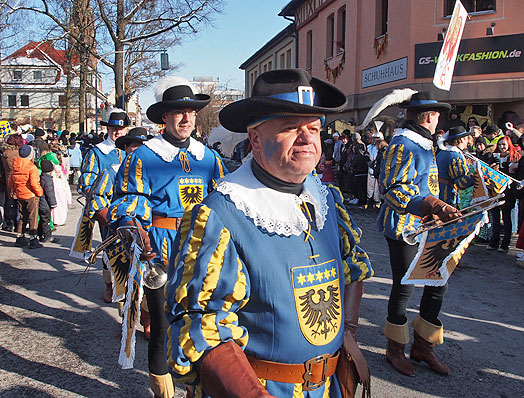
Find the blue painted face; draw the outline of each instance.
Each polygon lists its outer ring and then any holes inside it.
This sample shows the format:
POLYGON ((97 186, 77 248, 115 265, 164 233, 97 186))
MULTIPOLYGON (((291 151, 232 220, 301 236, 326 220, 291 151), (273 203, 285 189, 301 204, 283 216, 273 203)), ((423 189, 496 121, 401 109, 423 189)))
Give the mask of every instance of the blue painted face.
POLYGON ((268 141, 265 142, 264 149, 264 153, 267 163, 275 153, 277 151, 278 147, 279 146, 277 142, 268 140, 268 141))

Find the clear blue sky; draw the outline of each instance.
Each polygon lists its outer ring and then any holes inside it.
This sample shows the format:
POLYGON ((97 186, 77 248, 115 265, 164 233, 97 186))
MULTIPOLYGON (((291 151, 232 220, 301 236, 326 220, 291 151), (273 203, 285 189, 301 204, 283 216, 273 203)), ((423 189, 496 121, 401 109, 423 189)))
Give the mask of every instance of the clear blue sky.
MULTIPOLYGON (((214 27, 210 26, 205 27, 195 39, 187 39, 180 45, 169 50, 169 58, 170 64, 184 63, 174 74, 184 77, 191 81, 194 76, 212 76, 215 80, 219 78, 220 82, 227 83, 230 88, 244 89, 244 73, 238 67, 279 32, 290 23, 282 17, 277 15, 290 0, 224 0, 225 6, 223 12, 215 16, 214 27)), ((144 111, 154 102, 153 89, 141 90, 141 105, 144 111)))

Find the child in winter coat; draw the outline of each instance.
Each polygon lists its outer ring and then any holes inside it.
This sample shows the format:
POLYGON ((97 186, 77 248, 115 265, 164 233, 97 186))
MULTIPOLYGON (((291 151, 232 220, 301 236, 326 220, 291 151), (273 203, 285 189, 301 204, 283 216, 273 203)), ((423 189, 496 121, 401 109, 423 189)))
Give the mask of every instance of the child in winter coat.
POLYGON ((28 145, 22 145, 19 150, 19 158, 15 158, 13 161, 12 171, 8 181, 9 188, 18 201, 19 214, 20 218, 17 227, 17 232, 16 245, 21 247, 29 244, 29 248, 37 248, 42 247, 37 238, 38 218, 39 199, 43 194, 37 167, 33 162, 35 154, 33 148, 28 145), (29 223, 29 232, 30 240, 28 242, 24 235, 26 224, 29 223))
POLYGON ((44 193, 39 202, 39 213, 40 219, 38 225, 38 233, 41 242, 47 242, 56 243, 60 240, 52 235, 52 231, 50 226, 51 216, 51 210, 57 206, 57 205, 52 174, 54 169, 53 163, 46 159, 41 161, 40 165, 42 172, 40 179, 40 183, 44 193))

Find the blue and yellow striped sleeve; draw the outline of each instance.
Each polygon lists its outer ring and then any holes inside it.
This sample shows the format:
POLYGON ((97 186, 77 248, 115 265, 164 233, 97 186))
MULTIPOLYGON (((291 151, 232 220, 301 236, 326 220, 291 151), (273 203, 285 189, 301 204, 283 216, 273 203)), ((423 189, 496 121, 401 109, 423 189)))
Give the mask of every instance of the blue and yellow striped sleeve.
POLYGON ((409 212, 408 205, 414 200, 417 202, 423 199, 420 195, 420 191, 418 187, 414 182, 417 175, 413 153, 405 148, 404 144, 391 144, 386 151, 383 160, 379 182, 381 191, 385 193, 384 198, 385 202, 394 210, 400 214, 405 214, 409 212))
POLYGON ((208 185, 208 192, 210 192, 216 188, 217 182, 220 178, 222 178, 227 174, 229 173, 222 160, 219 154, 215 150, 211 150, 215 158, 215 164, 214 169, 213 176, 208 185))
POLYGON ((178 249, 173 251, 175 257, 171 259, 168 271, 168 280, 165 287, 166 299, 165 307, 167 319, 170 325, 167 334, 167 363, 174 377, 185 383, 194 383, 198 381, 195 365, 205 353, 223 342, 233 340, 241 347, 246 347, 248 340, 248 331, 238 323, 237 311, 247 303, 250 295, 250 284, 247 271, 236 250, 229 232, 211 209, 202 203, 185 212, 180 231, 174 243, 178 249))
POLYGON ((451 178, 458 189, 465 189, 473 185, 475 176, 473 173, 468 175, 469 168, 463 156, 454 158, 450 164, 449 163, 448 173, 451 178))
POLYGON ((99 182, 91 188, 95 190, 92 193, 91 200, 86 204, 88 213, 87 212, 88 217, 93 218, 98 211, 109 206, 111 203, 111 199, 113 194, 114 178, 115 176, 113 171, 112 175, 108 170, 103 170, 100 176, 99 182))
POLYGON ((369 278, 373 276, 374 272, 371 266, 370 260, 367 254, 359 245, 362 233, 361 229, 357 225, 352 218, 343 203, 343 196, 339 189, 335 186, 329 185, 331 191, 335 200, 335 204, 337 212, 337 221, 341 239, 341 251, 345 275, 345 284, 348 284, 356 280, 361 281, 369 278))
POLYGON ((95 149, 91 149, 84 158, 81 168, 81 176, 78 185, 78 189, 81 190, 87 197, 89 194, 89 190, 95 181, 99 173, 101 172, 100 167, 99 160, 94 150, 95 149))
POLYGON ((144 228, 148 229, 152 222, 152 207, 148 197, 151 193, 149 178, 144 172, 143 163, 142 159, 131 152, 124 160, 118 171, 115 183, 113 203, 111 205, 108 214, 108 221, 112 224, 123 225, 131 220, 128 216, 129 212, 134 212, 144 228))

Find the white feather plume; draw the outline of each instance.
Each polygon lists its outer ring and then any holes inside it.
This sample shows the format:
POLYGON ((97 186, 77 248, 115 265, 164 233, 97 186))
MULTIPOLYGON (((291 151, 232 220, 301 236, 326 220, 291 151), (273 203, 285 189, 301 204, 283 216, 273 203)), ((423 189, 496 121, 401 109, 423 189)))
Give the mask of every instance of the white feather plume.
POLYGON ((157 102, 161 102, 164 92, 168 89, 175 86, 184 85, 189 86, 194 94, 196 93, 194 86, 186 79, 182 77, 176 76, 167 76, 158 82, 155 86, 155 97, 157 102))
POLYGON ((404 89, 396 89, 391 93, 387 95, 375 103, 371 108, 367 114, 364 120, 357 128, 358 131, 363 130, 372 120, 372 119, 380 114, 380 112, 389 106, 395 105, 409 100, 413 94, 418 92, 409 88, 404 89))
POLYGON ((110 117, 112 113, 126 113, 125 111, 120 108, 114 107, 109 107, 105 113, 105 122, 108 122, 110 117))

